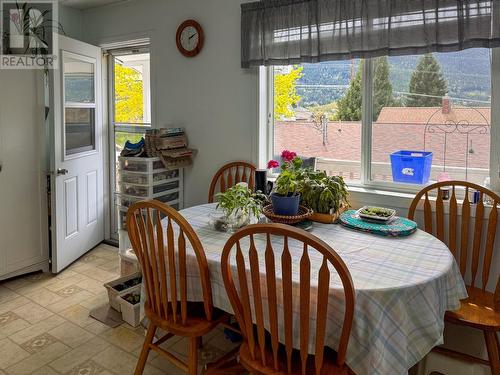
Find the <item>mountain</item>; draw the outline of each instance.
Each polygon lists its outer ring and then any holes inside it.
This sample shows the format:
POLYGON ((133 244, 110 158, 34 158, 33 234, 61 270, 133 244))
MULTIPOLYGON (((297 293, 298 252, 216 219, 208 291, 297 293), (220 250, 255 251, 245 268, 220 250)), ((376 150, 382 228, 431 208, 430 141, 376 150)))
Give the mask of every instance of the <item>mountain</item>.
MULTIPOLYGON (((488 106, 491 98, 491 58, 489 49, 478 48, 465 50, 459 52, 435 53, 434 55, 439 62, 448 84, 448 94, 454 102, 462 105, 488 106)), ((356 72, 359 66, 359 60, 325 62, 314 64, 303 64, 303 75, 297 83, 297 91, 302 98, 300 105, 305 107, 313 105, 323 105, 337 100, 342 97, 348 86, 350 79, 356 72)), ((399 56, 395 57, 389 57, 390 77, 395 96, 402 99, 408 91, 408 86, 411 75, 417 64, 419 56, 399 56)))

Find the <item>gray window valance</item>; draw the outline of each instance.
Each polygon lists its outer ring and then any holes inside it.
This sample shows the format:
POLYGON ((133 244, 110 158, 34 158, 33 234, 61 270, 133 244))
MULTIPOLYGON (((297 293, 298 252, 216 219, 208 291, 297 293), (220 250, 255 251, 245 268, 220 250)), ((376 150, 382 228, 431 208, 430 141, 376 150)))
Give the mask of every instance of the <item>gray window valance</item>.
POLYGON ((241 14, 242 68, 263 65, 286 65, 298 63, 373 57, 387 55, 421 54, 431 52, 445 52, 477 47, 500 47, 500 0, 481 0, 477 1, 457 0, 264 0, 257 2, 241 4, 241 14))

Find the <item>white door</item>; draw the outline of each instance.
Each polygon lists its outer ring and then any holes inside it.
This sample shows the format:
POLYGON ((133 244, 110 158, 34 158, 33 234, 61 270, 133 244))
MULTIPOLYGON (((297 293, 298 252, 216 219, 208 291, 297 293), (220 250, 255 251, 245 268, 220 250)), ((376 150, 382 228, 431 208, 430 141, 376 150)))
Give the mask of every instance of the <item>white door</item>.
POLYGON ((104 239, 103 160, 101 78, 101 49, 85 43, 61 36, 59 40, 60 56, 60 69, 53 72, 54 80, 53 98, 54 102, 54 116, 53 145, 51 162, 52 180, 52 206, 51 210, 52 246, 52 272, 59 272, 104 239))

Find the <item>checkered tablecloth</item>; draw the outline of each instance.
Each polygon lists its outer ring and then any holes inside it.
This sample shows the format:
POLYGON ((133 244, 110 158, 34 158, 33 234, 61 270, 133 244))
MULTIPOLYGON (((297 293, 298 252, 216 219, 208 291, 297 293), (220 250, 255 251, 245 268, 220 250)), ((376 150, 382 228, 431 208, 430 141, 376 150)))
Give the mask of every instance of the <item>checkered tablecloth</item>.
MULTIPOLYGON (((404 374, 436 345, 442 343, 445 311, 459 308, 459 300, 467 296, 465 286, 457 266, 446 245, 434 237, 420 230, 408 237, 390 238, 350 230, 338 225, 314 223, 311 233, 325 241, 341 256, 351 273, 356 293, 355 315, 347 355, 347 364, 358 374, 404 374)), ((193 227, 202 242, 209 265, 213 295, 213 302, 215 306, 228 312, 232 311, 223 283, 220 267, 222 249, 230 234, 215 231, 209 226, 210 214, 215 212, 215 204, 206 204, 185 209, 180 212, 193 227)), ((332 271, 326 343, 333 348, 337 347, 344 308, 341 283, 337 275, 332 271)), ((199 286, 197 265, 194 256, 189 259, 188 272, 189 299, 201 301, 202 295, 199 286)), ((302 247, 292 241, 290 245, 294 267, 294 307, 298 312, 299 289, 298 265, 302 252, 302 247)), ((322 259, 318 253, 310 251, 312 287, 317 286, 317 275, 322 259)), ((281 272, 279 268, 282 246, 277 239, 273 246, 276 252, 276 262, 278 283, 281 272)), ((265 269, 263 239, 256 239, 262 271, 265 269)), ((299 328, 298 323, 294 325, 295 346, 299 347, 299 328)), ((311 344, 313 343, 315 322, 311 322, 311 344)), ((316 309, 312 303, 311 316, 316 317, 316 309)), ((262 299, 266 301, 265 288, 261 288, 263 293, 262 299)))

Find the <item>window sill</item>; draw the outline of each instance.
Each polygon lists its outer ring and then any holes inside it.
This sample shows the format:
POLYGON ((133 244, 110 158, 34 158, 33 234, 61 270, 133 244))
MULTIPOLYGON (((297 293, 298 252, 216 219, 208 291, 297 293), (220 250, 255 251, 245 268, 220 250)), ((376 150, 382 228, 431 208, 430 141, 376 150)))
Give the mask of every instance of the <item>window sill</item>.
POLYGON ((353 207, 357 208, 366 205, 379 205, 386 206, 400 210, 402 209, 407 210, 415 196, 413 193, 404 193, 374 188, 355 186, 349 186, 350 200, 353 207))

